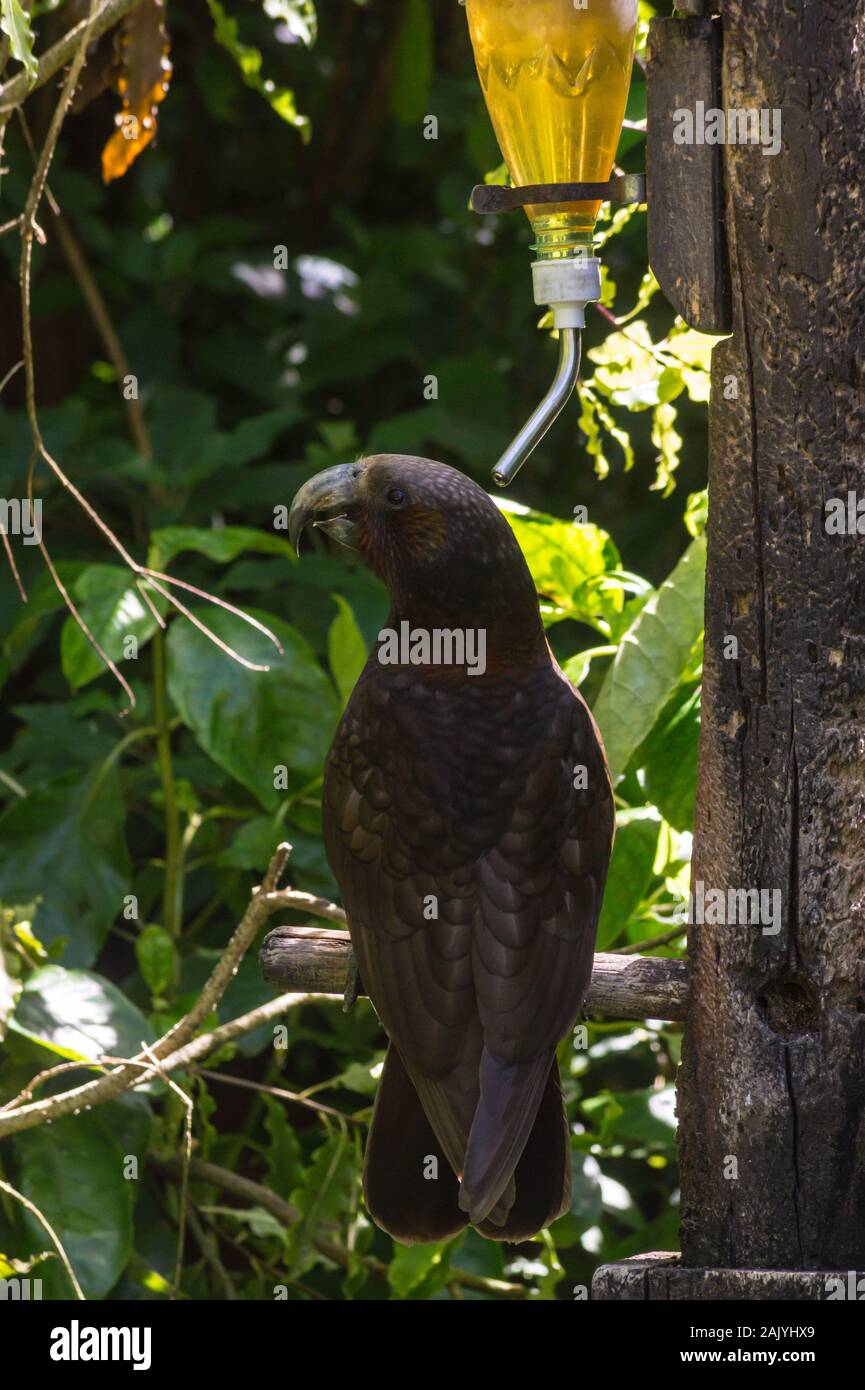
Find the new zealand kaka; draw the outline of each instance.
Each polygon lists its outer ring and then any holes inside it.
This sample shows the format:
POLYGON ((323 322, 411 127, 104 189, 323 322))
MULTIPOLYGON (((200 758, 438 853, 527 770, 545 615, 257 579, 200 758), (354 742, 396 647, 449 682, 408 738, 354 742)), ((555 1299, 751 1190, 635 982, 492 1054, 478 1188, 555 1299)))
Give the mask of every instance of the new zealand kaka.
POLYGON ((568 1208, 570 1193, 570 1148, 555 1051, 580 1014, 590 978, 596 929, 614 831, 614 806, 603 746, 592 715, 553 659, 540 618, 536 590, 512 529, 486 492, 460 472, 434 461, 399 455, 379 455, 323 471, 300 488, 290 511, 290 534, 295 545, 309 522, 354 549, 390 590, 391 612, 349 701, 325 763, 324 832, 328 859, 342 894, 361 978, 390 1039, 365 1156, 364 1190, 367 1207, 378 1225, 403 1243, 442 1241, 470 1223, 489 1239, 526 1240, 568 1208))

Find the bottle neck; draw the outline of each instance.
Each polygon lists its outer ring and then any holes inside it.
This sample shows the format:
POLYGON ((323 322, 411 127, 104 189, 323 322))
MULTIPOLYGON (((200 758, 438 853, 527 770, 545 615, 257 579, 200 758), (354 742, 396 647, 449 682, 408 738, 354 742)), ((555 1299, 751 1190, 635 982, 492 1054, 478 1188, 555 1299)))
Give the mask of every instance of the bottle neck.
POLYGON ((593 232, 596 218, 582 211, 548 211, 542 212, 538 209, 531 209, 531 225, 536 239, 531 246, 540 261, 553 260, 582 256, 592 257, 594 248, 593 232))

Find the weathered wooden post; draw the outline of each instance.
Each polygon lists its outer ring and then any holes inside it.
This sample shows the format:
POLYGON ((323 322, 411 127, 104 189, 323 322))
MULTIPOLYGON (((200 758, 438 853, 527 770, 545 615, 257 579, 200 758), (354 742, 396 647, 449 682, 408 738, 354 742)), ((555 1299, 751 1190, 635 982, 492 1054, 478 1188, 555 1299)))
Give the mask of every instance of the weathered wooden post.
MULTIPOLYGON (((657 21, 650 48, 649 202, 664 195, 653 182, 653 165, 675 161, 668 97, 689 71, 704 96, 716 63, 728 142, 716 148, 723 176, 724 226, 690 223, 678 240, 701 285, 675 284, 676 230, 655 270, 667 294, 696 327, 722 328, 727 260, 732 335, 714 350, 710 428, 708 564, 703 719, 693 880, 725 894, 764 890, 763 922, 752 926, 707 919, 689 929, 690 992, 679 1086, 683 1256, 628 1261, 599 1270, 592 1293, 599 1298, 826 1298, 839 1295, 824 1273, 865 1268, 865 440, 865 218, 865 30, 861 8, 833 0, 679 0, 694 18, 657 21), (736 142, 753 111, 771 140, 780 111, 780 149, 736 142)), ((710 192, 712 153, 682 146, 683 170, 692 160, 710 192)))

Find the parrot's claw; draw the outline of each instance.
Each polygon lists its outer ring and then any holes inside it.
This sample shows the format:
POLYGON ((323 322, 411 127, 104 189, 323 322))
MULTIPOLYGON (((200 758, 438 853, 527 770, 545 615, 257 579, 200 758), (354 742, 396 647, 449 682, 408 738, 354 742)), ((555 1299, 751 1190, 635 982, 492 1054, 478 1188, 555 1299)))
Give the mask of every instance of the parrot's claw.
POLYGON ((346 984, 343 996, 342 1012, 346 1013, 350 1012, 357 1000, 359 992, 359 975, 356 956, 353 947, 350 946, 347 959, 346 972, 346 984))

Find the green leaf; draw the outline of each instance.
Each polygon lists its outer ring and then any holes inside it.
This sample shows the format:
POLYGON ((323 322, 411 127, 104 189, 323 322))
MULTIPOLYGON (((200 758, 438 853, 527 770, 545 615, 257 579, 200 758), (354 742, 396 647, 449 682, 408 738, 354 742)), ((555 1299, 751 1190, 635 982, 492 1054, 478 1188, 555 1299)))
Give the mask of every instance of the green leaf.
POLYGON ((446 1280, 447 1268, 441 1269, 444 1253, 447 1249, 447 1241, 425 1245, 394 1245, 395 1252, 388 1268, 388 1284, 399 1299, 407 1298, 433 1275, 441 1271, 443 1284, 446 1280))
POLYGON ((128 893, 131 869, 124 833, 124 812, 117 769, 101 769, 82 778, 75 770, 40 787, 10 804, 0 817, 0 841, 4 851, 0 867, 0 896, 8 900, 32 897, 41 899, 37 917, 37 935, 46 947, 59 938, 67 937, 66 962, 71 965, 89 966, 122 907, 124 895, 128 893))
POLYGON ((594 388, 603 392, 612 404, 636 411, 654 407, 679 395, 684 387, 680 367, 671 366, 657 344, 653 343, 649 329, 644 320, 636 320, 620 331, 610 333, 601 344, 589 351, 588 357, 597 367, 589 381, 594 388))
POLYGON ((284 835, 284 826, 278 816, 252 816, 239 827, 229 845, 219 853, 216 861, 220 867, 265 870, 280 840, 284 835))
POLYGON ((309 139, 309 119, 297 111, 294 94, 289 89, 276 85, 273 81, 262 76, 261 71, 263 61, 261 51, 240 41, 237 21, 228 14, 219 0, 206 0, 214 23, 214 35, 217 41, 232 56, 238 67, 245 84, 262 95, 279 117, 298 129, 305 141, 309 139))
POLYGON ((669 577, 649 600, 623 638, 597 698, 593 711, 602 733, 614 782, 622 776, 632 755, 649 732, 687 670, 692 650, 702 631, 706 548, 703 536, 693 540, 669 577))
POLYGON ((433 71, 433 28, 429 0, 408 0, 397 40, 390 100, 392 113, 399 123, 409 125, 420 121, 427 112, 429 89, 433 71))
POLYGON ((335 593, 331 596, 340 610, 331 624, 328 634, 328 661, 344 708, 367 659, 367 644, 359 628, 350 605, 342 595, 335 593))
POLYGON ((495 499, 513 529, 530 569, 538 591, 556 605, 559 617, 569 617, 596 627, 606 634, 615 615, 622 611, 626 592, 620 582, 608 582, 608 576, 620 566, 619 553, 608 534, 593 524, 562 521, 542 513, 532 511, 508 500, 495 499))
POLYGON ((571 1155, 571 1202, 569 1211, 551 1225, 551 1234, 557 1249, 575 1245, 585 1231, 598 1224, 601 1218, 602 1198, 599 1180, 599 1165, 593 1156, 574 1150, 571 1155))
POLYGON ((288 1120, 285 1104, 268 1095, 261 1096, 265 1109, 265 1127, 271 1139, 266 1154, 268 1187, 286 1199, 301 1175, 301 1145, 296 1131, 288 1120))
POLYGON ((615 424, 615 419, 600 397, 596 397, 595 404, 598 419, 605 430, 620 446, 622 450, 625 471, 629 471, 634 466, 635 456, 634 449, 629 434, 615 424))
POLYGON ((253 1236, 260 1240, 272 1239, 282 1246, 285 1242, 287 1233, 279 1219, 272 1213, 261 1207, 237 1208, 207 1204, 202 1206, 202 1211, 209 1215, 220 1216, 247 1226, 253 1236))
POLYGON ((683 687, 675 696, 661 716, 636 758, 644 770, 646 794, 668 822, 678 831, 692 830, 693 825, 700 727, 700 690, 683 687))
POLYGON ((173 981, 175 969, 175 959, 174 944, 170 934, 161 926, 149 923, 141 932, 135 942, 136 957, 141 974, 152 995, 157 998, 165 994, 173 981))
POLYGON ((690 535, 695 538, 704 532, 707 524, 708 516, 708 489, 705 488, 689 495, 684 516, 684 523, 690 535))
MULTIPOLYGON (((58 1235, 87 1299, 104 1299, 119 1278, 132 1253, 132 1209, 138 1183, 124 1177, 124 1153, 93 1113, 62 1119, 14 1136, 13 1142, 18 1168, 18 1188, 44 1215, 58 1235)), ((44 1267, 48 1297, 71 1298, 74 1293, 58 1260, 44 1267)), ((46 1249, 47 1236, 41 1223, 27 1211, 22 1218, 36 1249, 46 1249)))
POLYGON ((0 0, 0 28, 9 37, 12 55, 23 64, 29 80, 33 82, 37 75, 38 64, 33 52, 34 37, 29 16, 19 0, 0 0))
POLYGON ((722 337, 707 335, 688 328, 682 320, 677 319, 662 346, 666 356, 679 364, 683 381, 691 400, 701 403, 708 403, 710 392, 710 371, 712 350, 722 337))
POLYGON ((274 811, 285 793, 275 787, 275 769, 285 764, 299 783, 319 774, 335 728, 337 709, 333 688, 306 641, 287 624, 267 613, 255 613, 275 634, 283 646, 282 655, 239 618, 227 612, 208 610, 205 620, 217 635, 248 659, 270 664, 267 672, 253 672, 237 664, 189 623, 173 623, 168 639, 169 669, 167 686, 182 719, 207 754, 256 796, 265 809, 274 811))
POLYGON ((661 491, 664 496, 669 496, 675 485, 673 476, 680 462, 680 451, 683 441, 676 429, 677 412, 674 406, 668 403, 661 403, 654 410, 651 436, 652 442, 659 450, 656 477, 652 485, 652 490, 661 491))
POLYGON ((341 1087, 360 1094, 372 1096, 376 1093, 382 1072, 383 1056, 368 1062, 353 1062, 333 1080, 334 1087, 341 1087))
POLYGON ((20 992, 21 986, 21 980, 11 975, 7 967, 4 952, 0 944, 0 1043, 5 1035, 8 1021, 20 992))
POLYGON ((649 1145, 671 1146, 674 1141, 676 1127, 675 1108, 676 1099, 674 1086, 668 1086, 661 1089, 649 1088, 643 1090, 615 1094, 617 1105, 604 1129, 603 1139, 608 1140, 614 1136, 622 1139, 649 1145))
MULTIPOLYGON (((65 603, 50 573, 44 571, 39 577, 35 585, 28 592, 28 603, 22 606, 15 622, 7 631, 2 641, 3 654, 8 657, 14 670, 18 667, 42 635, 39 630, 45 617, 65 609, 65 603)), ((74 588, 75 581, 86 567, 77 561, 61 561, 56 563, 57 573, 67 590, 74 588)))
POLYGON ((269 17, 285 24, 293 36, 309 48, 314 43, 317 35, 317 18, 312 0, 264 0, 264 9, 269 17))
POLYGON ((618 812, 616 834, 598 927, 597 948, 603 951, 624 931, 632 914, 640 904, 651 876, 661 825, 661 817, 653 806, 618 812))
POLYGON ((124 1056, 139 1052, 142 1042, 150 1042, 154 1036, 150 1025, 138 1008, 111 982, 93 973, 50 965, 35 971, 25 984, 10 1023, 10 1030, 37 1043, 58 1056, 70 1060, 97 1060, 101 1055, 124 1056))
MULTIPOLYGON (((158 629, 158 623, 133 582, 128 569, 107 565, 91 565, 79 576, 74 587, 77 606, 85 622, 108 656, 119 665, 146 644, 158 629), (131 637, 137 645, 130 648, 125 642, 131 637)), ((104 673, 107 668, 71 614, 64 624, 61 636, 61 657, 63 672, 72 689, 76 690, 104 673)), ((151 593, 155 608, 164 613, 167 604, 157 593, 151 593)))
POLYGON ((295 1277, 310 1268, 321 1258, 311 1245, 319 1231, 325 1233, 333 1240, 340 1226, 347 1222, 355 1201, 355 1185, 358 1179, 354 1147, 345 1133, 335 1133, 317 1147, 308 1168, 304 1171, 302 1184, 292 1191, 290 1201, 301 1214, 301 1220, 289 1231, 290 1267, 295 1277))
POLYGON ((159 529, 152 533, 148 565, 155 570, 164 571, 176 555, 185 551, 196 551, 219 563, 228 563, 241 554, 249 552, 279 555, 293 563, 297 560, 294 550, 286 539, 268 532, 240 526, 228 526, 217 529, 209 529, 187 526, 173 526, 159 529))
MULTIPOLYGON (((486 1240, 474 1228, 468 1227, 462 1236, 455 1239, 451 1246, 450 1262, 452 1267, 491 1279, 505 1279, 505 1261, 500 1243, 486 1240)), ((462 1291, 465 1301, 490 1301, 493 1296, 488 1293, 464 1287, 462 1291)))
MULTIPOLYGON (((217 1016, 220 1023, 224 1024, 268 1002, 273 996, 272 990, 262 979, 257 960, 248 956, 240 964, 217 1008, 217 1016)), ((243 1056, 255 1056, 273 1043, 273 1024, 264 1023, 240 1036, 231 1044, 243 1056)), ((212 965, 216 965, 219 953, 213 956, 212 965)))
POLYGON ((609 656, 614 654, 616 650, 616 645, 604 645, 586 649, 569 658, 562 666, 563 673, 574 685, 579 687, 588 674, 592 660, 598 657, 609 656))

